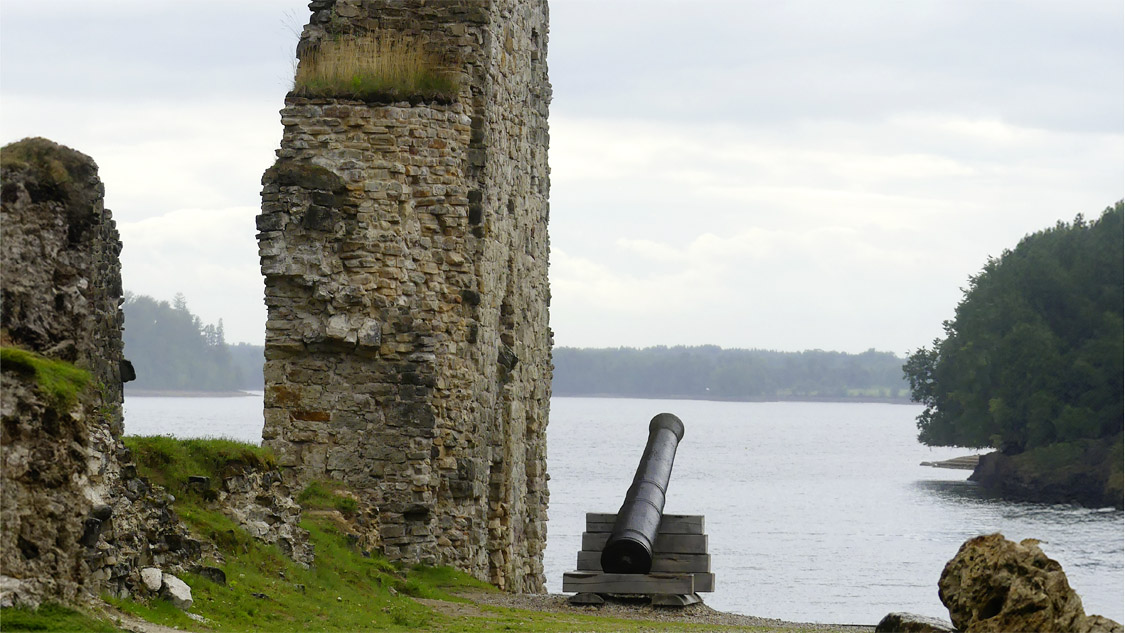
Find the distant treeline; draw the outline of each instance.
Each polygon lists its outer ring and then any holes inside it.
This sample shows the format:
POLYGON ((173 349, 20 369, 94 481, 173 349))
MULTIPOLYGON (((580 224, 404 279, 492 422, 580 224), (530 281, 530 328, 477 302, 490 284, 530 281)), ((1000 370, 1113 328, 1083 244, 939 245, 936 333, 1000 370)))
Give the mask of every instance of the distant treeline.
POLYGON ((216 324, 205 324, 189 311, 183 294, 177 294, 173 303, 127 292, 123 307, 125 315, 125 357, 131 361, 137 374, 136 380, 127 384, 128 389, 175 391, 230 391, 263 389, 263 347, 241 343, 233 346, 226 343, 222 319, 216 324))
MULTIPOLYGON (((554 371, 553 394, 561 396, 615 396, 624 397, 746 400, 869 400, 908 401, 909 389, 903 378, 903 359, 888 352, 869 351, 859 354, 821 351, 785 352, 762 350, 723 349, 717 346, 671 347, 660 346, 647 348, 585 349, 561 347, 553 350, 554 371)), ((205 324, 189 310, 185 298, 179 293, 171 303, 146 296, 125 293, 125 355, 134 365, 138 378, 126 388, 167 391, 226 391, 263 389, 263 346, 242 343, 227 345, 222 322, 205 324)))
POLYGON ((670 347, 659 346, 641 349, 628 348, 602 349, 555 348, 553 352, 554 369, 553 394, 560 396, 618 396, 622 397, 745 400, 818 400, 871 399, 908 402, 908 388, 903 377, 903 359, 891 353, 872 350, 859 354, 823 351, 783 352, 764 350, 725 349, 716 346, 670 347))

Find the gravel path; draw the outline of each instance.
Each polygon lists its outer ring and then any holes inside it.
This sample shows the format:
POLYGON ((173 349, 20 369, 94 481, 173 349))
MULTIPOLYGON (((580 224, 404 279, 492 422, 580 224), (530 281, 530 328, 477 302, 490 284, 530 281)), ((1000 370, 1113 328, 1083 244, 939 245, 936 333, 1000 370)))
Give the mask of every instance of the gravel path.
POLYGON ((737 627, 766 627, 779 630, 792 629, 811 631, 866 633, 874 630, 873 626, 840 625, 811 623, 796 623, 780 620, 733 614, 715 610, 703 603, 680 608, 654 607, 649 604, 647 599, 633 601, 619 600, 609 601, 599 606, 574 606, 567 603, 568 595, 560 594, 514 594, 491 592, 472 592, 459 594, 478 604, 545 612, 552 612, 582 615, 598 615, 624 619, 647 620, 662 622, 675 622, 737 627))

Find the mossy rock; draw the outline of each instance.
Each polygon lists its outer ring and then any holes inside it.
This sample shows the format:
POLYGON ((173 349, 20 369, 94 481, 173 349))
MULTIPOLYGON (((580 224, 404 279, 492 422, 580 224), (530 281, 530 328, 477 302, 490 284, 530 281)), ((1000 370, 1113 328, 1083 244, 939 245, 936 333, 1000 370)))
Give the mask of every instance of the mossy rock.
POLYGON ((53 360, 31 352, 15 348, 3 347, 0 351, 0 367, 4 371, 18 374, 34 382, 41 394, 59 409, 68 409, 75 403, 82 392, 90 383, 92 378, 90 373, 64 361, 53 360))
POLYGON ((984 455, 970 479, 1008 498, 1049 503, 1076 503, 1093 507, 1122 507, 1122 434, 1113 437, 1077 440, 1040 447, 1015 455, 1005 455, 999 452, 984 455))
POLYGON ((7 170, 27 170, 29 174, 31 198, 36 201, 46 199, 65 201, 70 199, 75 186, 81 186, 97 176, 99 166, 87 155, 44 138, 34 137, 6 145, 0 151, 0 166, 7 170))
POLYGON ((4 173, 3 197, 6 202, 13 201, 14 183, 20 182, 27 191, 32 203, 57 202, 65 205, 68 224, 68 237, 71 243, 76 243, 97 220, 101 210, 100 203, 103 193, 97 173, 98 167, 93 159, 82 153, 44 138, 34 137, 9 144, 0 149, 0 166, 4 173))

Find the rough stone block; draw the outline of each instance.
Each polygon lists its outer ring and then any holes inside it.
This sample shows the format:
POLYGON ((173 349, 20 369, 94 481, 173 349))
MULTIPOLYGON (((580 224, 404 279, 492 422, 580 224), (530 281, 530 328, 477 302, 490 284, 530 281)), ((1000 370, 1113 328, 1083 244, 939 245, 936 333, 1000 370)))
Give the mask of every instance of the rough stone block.
POLYGON ((165 595, 173 605, 182 610, 189 610, 193 604, 191 589, 184 581, 173 575, 165 573, 162 575, 163 589, 165 595))

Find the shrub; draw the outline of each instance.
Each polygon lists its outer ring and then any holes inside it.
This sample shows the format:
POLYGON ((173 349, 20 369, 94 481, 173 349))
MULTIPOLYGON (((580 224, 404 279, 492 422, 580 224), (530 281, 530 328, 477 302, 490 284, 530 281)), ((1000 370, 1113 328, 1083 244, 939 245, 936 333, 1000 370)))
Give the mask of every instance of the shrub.
POLYGON ((374 32, 360 36, 339 38, 325 41, 305 55, 297 69, 293 90, 296 95, 319 97, 348 97, 370 101, 430 100, 447 101, 452 99, 459 89, 454 74, 440 57, 430 52, 418 41, 400 34, 389 34, 374 32))

